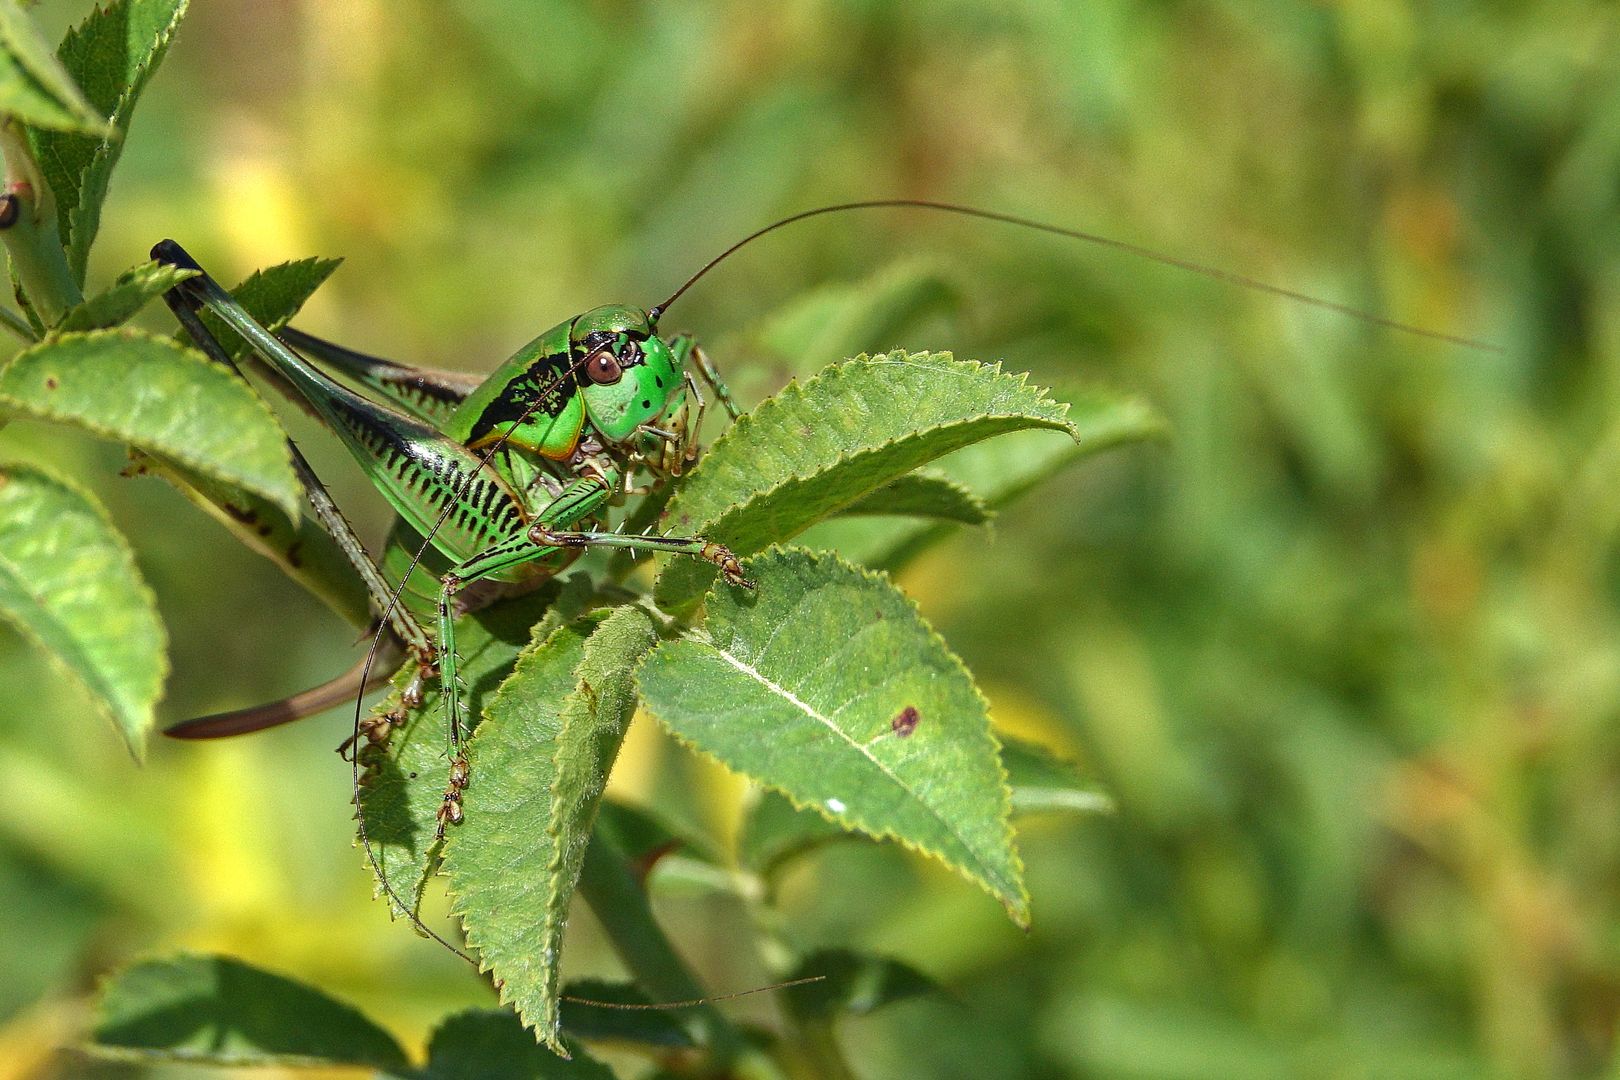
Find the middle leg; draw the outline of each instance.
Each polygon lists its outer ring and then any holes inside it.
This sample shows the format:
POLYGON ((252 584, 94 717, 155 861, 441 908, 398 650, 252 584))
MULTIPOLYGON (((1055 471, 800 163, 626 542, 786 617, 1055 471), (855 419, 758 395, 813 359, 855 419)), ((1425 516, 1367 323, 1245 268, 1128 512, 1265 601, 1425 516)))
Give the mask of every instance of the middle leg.
POLYGON ((459 679, 459 659, 455 643, 455 595, 479 579, 510 572, 526 564, 557 558, 563 553, 590 545, 691 555, 713 563, 733 586, 753 588, 735 556, 726 547, 697 538, 680 538, 577 531, 574 527, 593 518, 606 504, 623 480, 617 469, 607 466, 572 481, 542 512, 538 522, 451 569, 441 579, 438 607, 440 688, 446 711, 450 761, 449 779, 437 815, 436 839, 442 839, 448 825, 459 824, 463 817, 462 798, 471 776, 464 743, 470 727, 463 687, 459 679))

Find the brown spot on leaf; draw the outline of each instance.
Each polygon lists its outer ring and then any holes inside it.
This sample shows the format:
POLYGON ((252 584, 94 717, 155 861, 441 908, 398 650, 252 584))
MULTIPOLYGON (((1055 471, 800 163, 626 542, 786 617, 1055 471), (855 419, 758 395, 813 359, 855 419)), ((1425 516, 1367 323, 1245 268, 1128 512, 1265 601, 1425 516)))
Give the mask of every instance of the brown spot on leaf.
POLYGON ((44 381, 44 384, 47 390, 56 390, 59 386, 59 380, 54 376, 47 376, 44 381))
POLYGON ((916 729, 920 721, 920 714, 914 706, 908 705, 891 720, 891 728, 895 735, 902 738, 910 736, 916 729))

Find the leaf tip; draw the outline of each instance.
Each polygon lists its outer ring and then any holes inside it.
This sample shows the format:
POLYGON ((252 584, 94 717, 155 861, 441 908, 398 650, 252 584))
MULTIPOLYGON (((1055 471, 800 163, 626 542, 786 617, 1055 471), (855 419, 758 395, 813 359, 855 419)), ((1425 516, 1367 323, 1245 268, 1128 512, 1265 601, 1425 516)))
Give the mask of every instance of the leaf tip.
POLYGON ((142 726, 137 730, 127 730, 123 732, 124 740, 134 762, 138 765, 144 765, 148 742, 147 734, 151 726, 151 718, 147 717, 143 722, 142 726))
POLYGON ((1000 898, 1003 906, 1014 925, 1027 934, 1032 931, 1032 918, 1029 895, 1021 882, 1015 896, 1004 895, 1000 898))
POLYGON ((566 1061, 572 1061, 572 1056, 560 1036, 560 1029, 554 1020, 549 1031, 543 1032, 537 1028, 535 1031, 537 1043, 545 1047, 560 1058, 566 1061))

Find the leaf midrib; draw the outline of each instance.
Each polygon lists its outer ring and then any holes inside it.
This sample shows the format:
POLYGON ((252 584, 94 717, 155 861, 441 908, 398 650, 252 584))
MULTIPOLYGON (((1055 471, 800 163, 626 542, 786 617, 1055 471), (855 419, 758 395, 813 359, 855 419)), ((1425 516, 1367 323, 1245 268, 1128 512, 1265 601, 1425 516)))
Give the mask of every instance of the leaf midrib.
MULTIPOLYGON (((744 503, 727 507, 716 516, 702 521, 694 518, 689 527, 696 531, 724 533, 730 523, 751 517, 759 505, 781 497, 783 492, 815 484, 839 469, 871 459, 911 450, 916 444, 928 442, 943 434, 954 435, 964 430, 996 425, 1010 421, 1030 421, 1028 415, 1014 412, 986 412, 972 417, 931 425, 875 446, 839 451, 836 457, 806 473, 787 476, 776 484, 750 495, 744 503)), ((822 517, 833 516, 871 493, 873 489, 858 491, 832 506, 822 517)), ((1029 429, 1065 431, 1065 424, 1038 418, 1028 424, 1029 429)), ((896 475, 903 476, 912 470, 905 470, 896 475)))
MULTIPOLYGON (((813 720, 821 724, 852 748, 856 750, 918 805, 922 806, 950 836, 954 838, 978 866, 987 879, 1002 881, 1002 875, 980 859, 973 845, 924 798, 863 745, 857 742, 830 720, 786 687, 779 684, 724 648, 711 644, 716 653, 735 669, 792 704, 813 720)), ((884 829, 886 835, 897 836, 892 830, 884 829)))
POLYGON ((37 622, 26 622, 20 617, 7 619, 14 627, 46 649, 47 653, 61 656, 64 668, 106 706, 106 710, 119 725, 121 734, 130 739, 132 733, 124 727, 127 722, 138 723, 138 717, 126 711, 130 706, 116 686, 106 681, 97 667, 96 658, 87 652, 67 624, 45 601, 42 595, 27 588, 25 576, 5 559, 0 558, 0 591, 6 591, 28 603, 37 614, 37 622), (49 635, 40 628, 48 624, 50 631, 49 635))

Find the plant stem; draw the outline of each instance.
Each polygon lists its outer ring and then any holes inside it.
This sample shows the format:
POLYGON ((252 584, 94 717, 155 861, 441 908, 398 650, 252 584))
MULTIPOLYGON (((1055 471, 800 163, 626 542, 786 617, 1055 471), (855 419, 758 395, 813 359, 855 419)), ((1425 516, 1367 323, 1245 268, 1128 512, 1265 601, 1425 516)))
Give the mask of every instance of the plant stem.
MULTIPOLYGON (((655 920, 645 892, 622 853, 599 830, 594 832, 585 856, 578 887, 607 934, 614 949, 636 980, 657 1000, 686 1001, 707 997, 655 920)), ((690 1012, 697 1039, 710 1050, 716 1068, 725 1069, 743 1048, 740 1035, 713 1004, 692 1005, 690 1012)))
POLYGON ((56 324, 67 310, 83 301, 82 292, 68 264, 61 242, 54 196, 37 165, 22 128, 14 119, 0 121, 0 150, 5 162, 5 196, 16 202, 6 215, 10 219, 0 232, 25 300, 47 327, 56 324))
MULTIPOLYGON (((789 999, 778 997, 779 1012, 788 1030, 788 1038, 776 1047, 775 1057, 794 1080, 856 1080, 857 1075, 845 1057, 831 1019, 803 1017, 792 1008, 789 999)), ((797 952, 788 940, 778 910, 767 901, 768 885, 758 880, 757 887, 738 890, 753 926, 761 957, 767 970, 777 972, 784 978, 797 968, 797 952)))
POLYGON ((16 335, 24 341, 32 342, 38 339, 33 329, 23 317, 6 308, 0 308, 0 326, 16 335))

